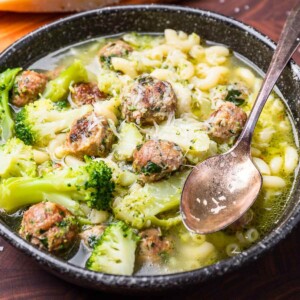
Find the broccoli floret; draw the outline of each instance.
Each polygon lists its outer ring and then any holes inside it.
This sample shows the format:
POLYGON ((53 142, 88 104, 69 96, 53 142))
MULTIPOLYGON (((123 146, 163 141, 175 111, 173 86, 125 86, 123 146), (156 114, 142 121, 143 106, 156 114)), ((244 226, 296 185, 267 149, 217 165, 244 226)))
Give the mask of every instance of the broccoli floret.
POLYGON ((90 257, 87 262, 86 267, 89 269, 94 271, 120 275, 132 275, 134 269, 135 257, 135 252, 137 244, 138 237, 131 228, 121 221, 117 222, 118 223, 113 223, 107 227, 103 234, 97 242, 90 257))
POLYGON ((8 140, 6 144, 0 146, 0 158, 1 156, 0 165, 0 178, 5 179, 3 178, 28 176, 32 177, 37 176, 37 166, 35 160, 34 162, 34 157, 33 150, 31 146, 27 146, 20 140, 16 138, 11 138, 13 139, 8 140))
POLYGON ((65 100, 60 100, 62 101, 55 102, 55 107, 56 105, 57 110, 64 110, 70 108, 70 104, 69 102, 65 100))
POLYGON ((16 136, 20 139, 27 145, 31 145, 46 146, 55 136, 57 134, 70 128, 73 122, 92 110, 92 106, 88 105, 85 105, 79 108, 74 109, 62 110, 58 109, 52 101, 47 99, 42 99, 40 100, 26 105, 16 116, 15 128, 16 136))
POLYGON ((3 180, 0 186, 0 207, 6 211, 11 212, 15 211, 21 207, 41 202, 47 200, 61 205, 67 208, 74 214, 78 216, 85 216, 80 204, 85 203, 91 208, 99 210, 109 210, 115 185, 112 179, 112 170, 102 161, 89 161, 86 165, 76 168, 67 168, 55 171, 42 177, 31 178, 29 177, 13 177, 3 180))
POLYGON ((185 173, 175 175, 170 178, 169 179, 154 183, 147 183, 144 187, 132 190, 131 192, 122 199, 114 202, 113 210, 115 217, 124 221, 134 227, 140 229, 149 225, 149 223, 162 227, 168 228, 181 222, 181 218, 179 215, 179 209, 180 197, 183 185, 187 175, 186 171, 185 173))
POLYGON ((88 81, 88 75, 86 70, 84 66, 81 61, 75 60, 73 64, 68 67, 67 69, 60 73, 58 77, 48 82, 43 97, 51 100, 55 102, 66 99, 69 92, 69 87, 71 83, 86 82, 88 81))
POLYGON ((1 138, 0 143, 4 143, 10 138, 13 136, 14 124, 11 113, 9 105, 9 93, 13 86, 16 75, 21 71, 21 68, 17 68, 13 69, 8 69, 2 73, 0 75, 0 132, 1 138))

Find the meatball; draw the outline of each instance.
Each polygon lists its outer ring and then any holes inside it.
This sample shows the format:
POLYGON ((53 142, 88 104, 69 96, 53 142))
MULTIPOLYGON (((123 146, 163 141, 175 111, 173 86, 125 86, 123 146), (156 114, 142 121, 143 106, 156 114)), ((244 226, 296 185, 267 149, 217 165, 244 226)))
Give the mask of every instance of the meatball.
POLYGON ((247 118, 246 113, 240 108, 230 102, 226 102, 220 106, 216 111, 212 113, 208 121, 210 125, 210 137, 215 140, 221 142, 227 142, 230 138, 238 136, 242 130, 246 122, 247 118))
POLYGON ((128 55, 128 53, 132 52, 133 50, 131 46, 121 40, 116 40, 118 41, 111 42, 106 45, 100 49, 99 53, 100 61, 103 62, 110 63, 110 58, 113 57, 122 57, 128 55))
POLYGON ((46 86, 47 82, 47 77, 43 74, 38 73, 34 71, 26 70, 17 76, 14 86, 11 101, 13 105, 20 107, 24 106, 29 103, 34 101, 38 99, 39 94, 43 92, 46 86))
POLYGON ((184 163, 184 157, 182 152, 179 146, 172 142, 161 140, 150 140, 144 143, 140 149, 135 151, 133 156, 134 160, 133 162, 133 166, 136 171, 140 173, 140 179, 144 182, 151 182, 156 181, 161 179, 172 172, 178 170, 180 166, 184 163))
POLYGON ((67 136, 65 145, 65 149, 67 153, 80 157, 87 155, 95 157, 105 157, 109 152, 112 146, 115 137, 113 132, 109 125, 107 119, 101 116, 97 116, 94 112, 90 112, 85 115, 79 119, 74 122, 72 126, 70 131, 67 136))
POLYGON ((106 227, 103 225, 97 225, 87 229, 80 233, 80 237, 88 247, 93 248, 95 244, 99 239, 102 235, 106 227))
POLYGON ((77 83, 75 84, 74 84, 71 90, 71 96, 72 100, 76 105, 80 106, 88 104, 92 104, 98 101, 104 100, 106 98, 106 94, 100 91, 96 83, 77 83))
POLYGON ((176 96, 170 83, 165 81, 162 81, 152 77, 148 76, 146 77, 142 77, 136 80, 129 90, 122 95, 122 114, 125 119, 130 122, 135 122, 144 125, 156 123, 160 123, 168 118, 170 114, 175 113, 177 100, 176 96))
POLYGON ((173 244, 170 239, 162 236, 160 229, 151 228, 153 229, 148 229, 141 232, 140 235, 141 240, 139 244, 138 253, 138 259, 142 262, 159 263, 165 261, 170 253, 173 249, 173 244))
POLYGON ((20 235, 28 241, 42 249, 48 250, 50 252, 58 252, 70 248, 76 240, 78 229, 77 223, 75 217, 65 208, 57 204, 49 202, 41 203, 31 206, 24 214, 21 225, 20 235))

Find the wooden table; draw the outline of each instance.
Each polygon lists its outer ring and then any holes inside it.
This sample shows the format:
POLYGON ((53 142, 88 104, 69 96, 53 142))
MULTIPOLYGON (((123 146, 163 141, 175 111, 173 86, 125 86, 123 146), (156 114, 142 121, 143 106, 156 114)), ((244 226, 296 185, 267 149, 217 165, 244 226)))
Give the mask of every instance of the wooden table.
MULTIPOLYGON (((80 288, 64 282, 47 273, 27 257, 13 248, 0 237, 0 245, 4 247, 0 255, 0 299, 83 299, 87 298, 94 299, 148 299, 155 297, 155 299, 270 299, 300 299, 300 228, 298 228, 273 250, 258 260, 240 270, 218 279, 207 283, 201 287, 180 294, 176 293, 163 296, 124 297, 107 295, 102 293, 80 288)), ((225 15, 232 16, 249 24, 276 40, 278 39, 283 23, 287 16, 289 11, 299 0, 185 0, 180 4, 215 11, 225 15)), ((0 51, 17 39, 35 28, 52 21, 63 15, 57 14, 43 14, 39 15, 27 14, 0 13, 0 51)), ((300 65, 300 49, 294 56, 296 60, 300 65)))

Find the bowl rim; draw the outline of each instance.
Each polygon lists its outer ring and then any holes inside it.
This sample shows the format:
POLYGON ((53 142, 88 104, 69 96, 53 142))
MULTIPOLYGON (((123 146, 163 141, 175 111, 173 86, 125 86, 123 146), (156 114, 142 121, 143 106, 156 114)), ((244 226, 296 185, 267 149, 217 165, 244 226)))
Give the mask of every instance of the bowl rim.
MULTIPOLYGON (((78 280, 89 281, 93 281, 104 287, 124 287, 128 289, 143 288, 147 289, 155 287, 166 288, 178 287, 181 284, 190 285, 208 280, 212 275, 217 277, 237 269, 250 261, 255 260, 269 249, 273 247, 289 233, 293 230, 300 219, 300 205, 298 205, 286 216, 287 221, 274 229, 260 241, 241 253, 231 258, 225 259, 206 267, 194 270, 176 273, 162 275, 136 276, 130 276, 116 275, 91 271, 84 268, 73 265, 42 250, 36 248, 16 234, 0 219, 0 235, 8 241, 13 246, 34 259, 42 265, 51 269, 56 273, 67 274, 76 279, 79 285, 78 280)), ((221 14, 206 10, 176 5, 167 5, 152 4, 148 5, 133 5, 115 6, 96 9, 78 13, 73 15, 61 18, 48 24, 42 26, 19 39, 5 49, 0 54, 0 64, 2 59, 11 54, 28 43, 46 29, 50 30, 64 23, 92 15, 100 15, 103 13, 112 13, 116 11, 166 11, 181 12, 189 14, 196 14, 228 24, 247 32, 255 38, 273 50, 275 49, 276 45, 270 38, 259 31, 248 25, 231 17, 221 14)), ((291 59, 290 65, 297 78, 300 79, 300 67, 291 59)), ((87 284, 83 282, 82 285, 87 284)))

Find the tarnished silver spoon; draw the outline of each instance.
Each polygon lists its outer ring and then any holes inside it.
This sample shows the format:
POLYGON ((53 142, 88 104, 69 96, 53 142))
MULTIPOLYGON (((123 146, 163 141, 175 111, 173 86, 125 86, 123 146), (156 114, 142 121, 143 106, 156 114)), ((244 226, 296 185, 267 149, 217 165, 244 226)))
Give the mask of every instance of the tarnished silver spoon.
POLYGON ((257 197, 262 185, 262 176, 256 167, 253 163, 251 158, 250 147, 252 137, 255 126, 263 108, 276 82, 292 55, 299 45, 300 39, 300 5, 297 5, 290 13, 282 32, 277 47, 257 98, 248 119, 242 132, 233 148, 227 153, 209 158, 195 167, 186 180, 181 197, 181 212, 184 224, 191 231, 201 234, 205 234, 217 231, 228 226, 241 217, 250 207, 257 197))

